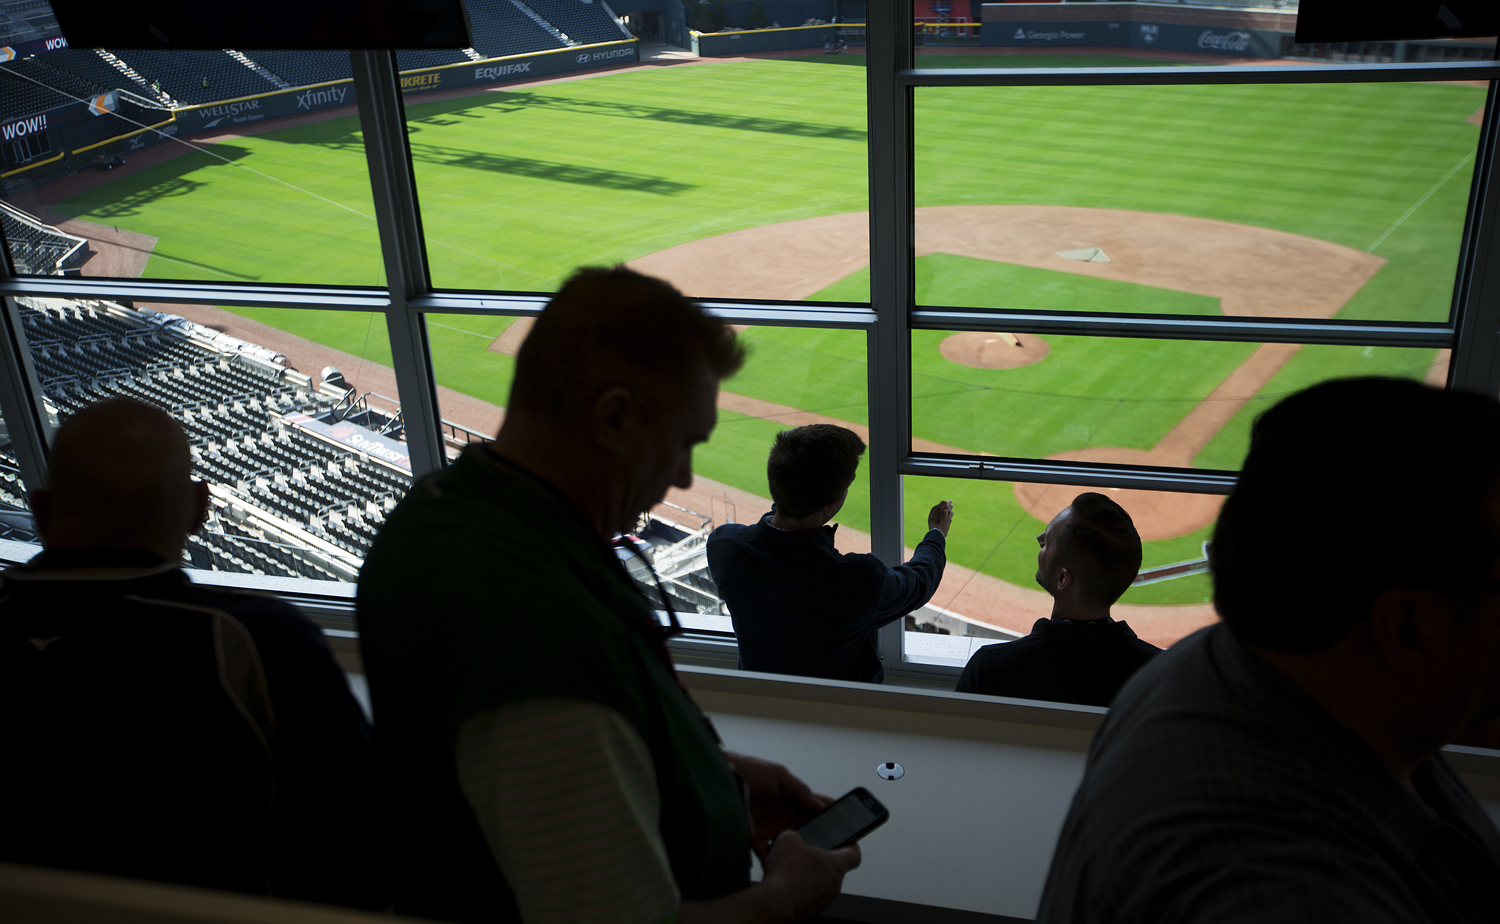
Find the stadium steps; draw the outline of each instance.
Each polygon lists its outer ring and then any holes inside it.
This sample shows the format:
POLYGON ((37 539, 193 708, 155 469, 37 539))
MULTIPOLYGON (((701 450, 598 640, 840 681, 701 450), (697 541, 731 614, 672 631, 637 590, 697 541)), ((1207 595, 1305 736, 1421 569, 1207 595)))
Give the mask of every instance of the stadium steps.
POLYGON ((515 0, 528 7, 570 39, 569 44, 591 44, 624 40, 630 37, 605 9, 601 3, 578 0, 515 0))
POLYGON ((118 49, 116 55, 138 74, 150 74, 152 81, 160 81, 163 91, 182 104, 198 105, 271 92, 279 88, 277 84, 246 66, 223 51, 136 49, 118 49))
POLYGON ((519 0, 510 0, 517 10, 530 19, 565 46, 575 46, 581 43, 574 40, 564 32, 548 21, 532 8, 519 0))
POLYGON ((468 62, 468 57, 457 49, 419 49, 417 50, 396 50, 397 70, 402 72, 468 62))
POLYGON ((226 48, 225 53, 235 60, 239 62, 275 85, 281 89, 289 89, 291 85, 277 75, 266 69, 240 51, 226 48))
POLYGON ((137 85, 143 93, 171 107, 175 107, 177 103, 170 93, 158 90, 146 81, 144 77, 129 64, 108 50, 102 49, 94 49, 97 55, 131 82, 137 85))
POLYGON ((289 86, 299 87, 339 80, 350 79, 352 75, 347 52, 326 51, 246 50, 244 54, 278 77, 289 86))
POLYGON ((470 15, 472 36, 475 50, 486 58, 504 57, 555 49, 567 46, 554 30, 548 31, 533 18, 525 15, 509 0, 466 0, 465 5, 470 15))

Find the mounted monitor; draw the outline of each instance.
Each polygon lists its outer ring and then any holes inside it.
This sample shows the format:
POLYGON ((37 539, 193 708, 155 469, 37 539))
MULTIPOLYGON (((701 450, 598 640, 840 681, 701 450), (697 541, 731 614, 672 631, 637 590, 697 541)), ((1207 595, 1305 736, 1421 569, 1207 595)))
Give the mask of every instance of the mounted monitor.
POLYGON ((1295 41, 1299 44, 1410 40, 1444 38, 1492 37, 1500 33, 1500 4, 1493 0, 1302 0, 1298 12, 1295 41))
POLYGON ((390 48, 413 49, 467 48, 472 44, 468 14, 460 0, 262 0, 212 3, 201 0, 134 0, 128 3, 104 4, 88 0, 53 0, 52 7, 69 44, 76 47, 203 49, 248 48, 304 50, 390 48))

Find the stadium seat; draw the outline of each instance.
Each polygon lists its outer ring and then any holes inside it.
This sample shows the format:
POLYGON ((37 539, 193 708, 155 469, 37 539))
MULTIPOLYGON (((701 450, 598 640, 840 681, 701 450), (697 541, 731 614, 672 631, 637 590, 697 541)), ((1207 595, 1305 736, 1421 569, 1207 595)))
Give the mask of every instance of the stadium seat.
MULTIPOLYGON (((186 559, 196 568, 322 580, 346 580, 320 552, 277 532, 317 521, 331 522, 321 535, 351 555, 362 558, 377 534, 386 504, 404 495, 410 484, 410 476, 297 429, 278 417, 279 410, 325 415, 339 402, 306 390, 279 371, 215 352, 169 328, 155 328, 127 309, 46 303, 24 307, 21 316, 44 392, 62 418, 103 397, 127 394, 173 412, 188 435, 197 476, 231 490, 239 504, 259 508, 263 517, 242 524, 216 514, 189 546, 186 559)), ((0 446, 0 504, 19 506, 24 490, 14 480, 15 461, 0 446)))
POLYGON ((579 0, 522 0, 526 5, 566 35, 573 43, 584 44, 618 41, 629 38, 628 33, 619 26, 608 12, 598 3, 579 0))
POLYGON ((94 50, 78 48, 62 48, 45 52, 36 56, 44 65, 75 76, 93 85, 107 89, 124 88, 138 93, 142 89, 122 73, 104 60, 94 50))
POLYGON ((243 54, 259 65, 275 74, 292 86, 305 86, 337 80, 349 79, 352 75, 347 51, 338 51, 241 50, 243 54))
POLYGON ((510 0, 465 0, 465 5, 470 15, 473 46, 476 51, 487 58, 525 54, 565 47, 563 43, 541 26, 518 10, 510 0))
POLYGON ((128 64, 149 83, 159 80, 164 92, 183 104, 201 104, 271 92, 280 89, 268 79, 222 51, 131 49, 109 49, 112 53, 128 64))

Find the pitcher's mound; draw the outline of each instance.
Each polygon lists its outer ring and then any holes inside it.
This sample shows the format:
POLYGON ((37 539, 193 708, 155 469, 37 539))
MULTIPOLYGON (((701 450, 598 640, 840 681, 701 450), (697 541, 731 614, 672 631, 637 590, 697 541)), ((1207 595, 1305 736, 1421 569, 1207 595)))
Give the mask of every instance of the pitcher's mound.
POLYGON ((1028 334, 1017 335, 985 332, 960 332, 941 341, 940 350, 945 359, 967 366, 986 369, 1005 369, 1016 368, 1039 362, 1049 354, 1050 347, 1043 338, 1028 334))
MULTIPOLYGON (((1042 523, 1047 523, 1079 494, 1086 492, 1101 493, 1118 503, 1131 517, 1142 541, 1150 541, 1179 537, 1199 530, 1214 522, 1225 499, 1222 495, 1193 494, 1126 489, 1028 483, 1016 483, 1013 488, 1018 502, 1042 523)), ((1146 451, 1099 447, 1059 454, 1053 458, 1123 464, 1158 465, 1162 462, 1146 451)))

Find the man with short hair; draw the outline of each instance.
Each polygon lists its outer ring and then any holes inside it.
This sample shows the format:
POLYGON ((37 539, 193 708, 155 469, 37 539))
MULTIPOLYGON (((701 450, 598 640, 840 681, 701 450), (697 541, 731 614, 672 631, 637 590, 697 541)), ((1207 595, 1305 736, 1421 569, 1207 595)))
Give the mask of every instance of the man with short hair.
POLYGON ((376 716, 377 750, 389 774, 400 912, 455 921, 654 924, 728 921, 773 924, 812 917, 836 897, 844 874, 860 861, 857 846, 831 852, 806 846, 791 828, 829 803, 778 765, 723 752, 714 731, 676 676, 662 629, 610 545, 673 487, 691 486, 691 453, 715 428, 718 383, 739 369, 744 354, 731 329, 662 281, 622 268, 579 270, 550 301, 519 351, 507 414, 496 440, 468 448, 450 467, 417 483, 391 516, 369 554, 358 589, 361 642, 376 716), (751 845, 763 856, 764 879, 749 880, 751 845))
POLYGON ((373 794, 373 756, 368 725, 320 631, 294 607, 269 595, 194 585, 182 569, 185 538, 199 527, 210 501, 207 484, 192 481, 188 440, 168 413, 129 398, 114 398, 78 410, 58 430, 49 458, 49 488, 32 491, 32 508, 45 551, 0 575, 0 735, 0 790, 10 795, 0 830, 0 860, 380 909, 388 903, 370 800, 373 794))
POLYGON ((741 669, 875 683, 885 679, 876 646, 876 630, 926 604, 938 589, 946 563, 945 541, 953 516, 952 502, 942 501, 928 513, 928 532, 908 563, 888 568, 875 554, 840 554, 834 546, 836 526, 827 525, 844 505, 865 445, 856 433, 835 425, 813 424, 777 434, 766 468, 774 507, 755 524, 726 524, 711 533, 707 552, 711 574, 735 624, 741 669))
POLYGON ((972 656, 956 685, 959 692, 1107 707, 1130 676, 1160 651, 1137 637, 1126 622, 1111 619, 1111 607, 1132 584, 1142 561, 1141 541, 1128 513, 1107 496, 1091 492, 1082 494, 1056 515, 1037 539, 1039 544, 1037 581, 1054 599, 1050 619, 1038 619, 1028 637, 983 647, 972 656))
POLYGON ((1443 745, 1500 710, 1500 406, 1489 396, 1439 391, 1405 379, 1348 379, 1323 383, 1293 395, 1266 412, 1253 426, 1249 455, 1217 522, 1212 553, 1216 606, 1223 620, 1177 643, 1129 681, 1094 737, 1085 774, 1063 829, 1037 917, 1040 922, 1493 922, 1500 919, 1500 832, 1439 751, 1443 745))

